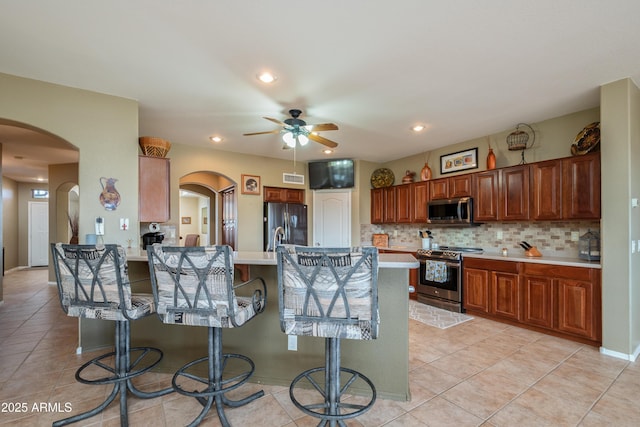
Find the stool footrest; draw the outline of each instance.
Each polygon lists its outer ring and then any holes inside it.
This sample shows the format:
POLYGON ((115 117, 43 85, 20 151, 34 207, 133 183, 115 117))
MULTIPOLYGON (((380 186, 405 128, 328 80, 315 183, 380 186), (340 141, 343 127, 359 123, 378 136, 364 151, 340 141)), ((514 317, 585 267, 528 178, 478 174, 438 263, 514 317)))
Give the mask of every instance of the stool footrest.
MULTIPOLYGON (((339 388, 338 393, 331 393, 332 383, 339 387, 339 379, 331 378, 327 373, 325 367, 318 367, 303 372, 296 377, 292 382, 290 386, 290 397, 295 406, 306 414, 327 421, 340 421, 345 419, 354 418, 368 411, 374 405, 376 398, 376 390, 371 380, 359 372, 348 368, 339 367, 340 372, 350 374, 343 387, 339 388), (350 386, 358 380, 359 378, 366 383, 371 392, 370 400, 364 404, 351 403, 341 402, 341 397, 345 395, 350 386), (294 390, 300 381, 306 379, 321 398, 322 402, 303 404, 294 396, 294 390), (313 374, 322 372, 321 380, 314 379, 313 374), (330 384, 324 384, 325 378, 330 384)), ((307 386, 306 390, 310 390, 307 386)))
POLYGON ((90 360, 81 366, 76 372, 75 376, 76 380, 82 383, 94 385, 110 384, 134 378, 148 371, 154 367, 162 360, 163 356, 162 351, 156 348, 148 347, 135 347, 130 349, 130 356, 138 352, 142 353, 127 367, 123 367, 127 371, 123 372, 118 372, 119 369, 115 366, 116 352, 107 353, 90 360), (98 378, 83 378, 82 373, 91 367, 97 367, 109 373, 109 376, 98 378), (104 362, 110 359, 114 361, 113 365, 104 362), (140 368, 137 367, 144 361, 140 368), (154 359, 149 359, 154 356, 154 359))

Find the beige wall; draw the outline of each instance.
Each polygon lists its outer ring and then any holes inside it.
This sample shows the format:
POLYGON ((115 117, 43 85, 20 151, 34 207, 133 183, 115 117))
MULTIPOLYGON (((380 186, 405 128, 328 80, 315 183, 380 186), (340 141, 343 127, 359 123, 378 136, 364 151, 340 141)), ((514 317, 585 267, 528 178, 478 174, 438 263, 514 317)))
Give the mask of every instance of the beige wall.
MULTIPOLYGON (((419 180, 420 172, 427 159, 432 172, 432 178, 441 177, 440 170, 440 156, 477 147, 478 151, 478 168, 456 173, 447 174, 446 176, 486 170, 486 160, 490 143, 496 157, 496 163, 498 168, 516 165, 521 162, 521 151, 509 151, 507 147, 506 138, 515 128, 515 123, 513 128, 499 133, 462 142, 420 154, 385 163, 384 167, 390 168, 394 172, 396 184, 400 184, 407 170, 414 171, 419 180)), ((574 141, 576 136, 586 125, 600 120, 600 108, 594 108, 536 123, 530 123, 536 134, 536 139, 534 145, 525 151, 525 159, 527 163, 571 156, 570 148, 574 141)))
POLYGON ((636 166, 640 160, 640 131, 638 123, 640 116, 640 93, 636 85, 628 78, 602 86, 601 91, 602 126, 602 234, 603 258, 602 262, 603 282, 603 347, 608 350, 625 354, 637 353, 640 340, 640 264, 638 252, 631 254, 631 240, 640 240, 640 208, 631 208, 631 198, 640 198, 640 175, 636 166))

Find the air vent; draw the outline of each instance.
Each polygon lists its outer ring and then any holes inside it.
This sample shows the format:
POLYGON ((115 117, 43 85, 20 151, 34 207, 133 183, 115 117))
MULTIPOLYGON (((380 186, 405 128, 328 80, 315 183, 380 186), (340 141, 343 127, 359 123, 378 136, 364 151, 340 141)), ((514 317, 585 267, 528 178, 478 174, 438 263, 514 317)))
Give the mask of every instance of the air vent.
POLYGON ((304 185, 305 181, 305 177, 306 176, 293 173, 283 173, 283 183, 292 184, 304 185))

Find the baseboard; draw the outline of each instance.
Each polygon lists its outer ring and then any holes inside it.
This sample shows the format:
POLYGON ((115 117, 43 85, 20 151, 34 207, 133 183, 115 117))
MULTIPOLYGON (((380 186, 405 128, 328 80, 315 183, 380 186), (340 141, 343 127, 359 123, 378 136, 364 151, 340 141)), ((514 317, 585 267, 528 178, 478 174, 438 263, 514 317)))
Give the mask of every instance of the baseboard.
POLYGON ((640 345, 632 354, 628 354, 607 349, 603 347, 600 347, 600 353, 609 356, 633 362, 637 359, 640 354, 640 345))

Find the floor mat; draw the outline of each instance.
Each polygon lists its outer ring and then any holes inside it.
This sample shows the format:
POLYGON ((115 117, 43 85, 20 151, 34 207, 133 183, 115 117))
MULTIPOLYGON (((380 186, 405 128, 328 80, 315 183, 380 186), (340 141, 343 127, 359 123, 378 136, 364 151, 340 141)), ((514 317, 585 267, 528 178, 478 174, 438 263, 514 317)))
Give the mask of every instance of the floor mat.
POLYGON ((453 312, 442 309, 418 302, 414 300, 409 300, 409 317, 424 324, 442 329, 446 329, 473 319, 473 317, 460 313, 453 312))

